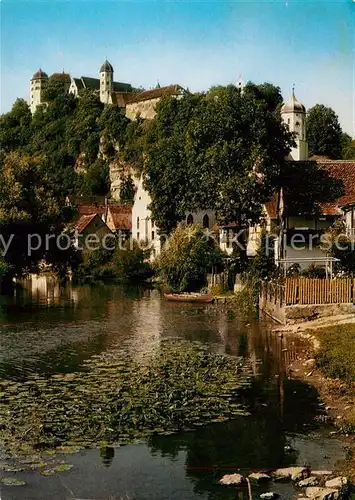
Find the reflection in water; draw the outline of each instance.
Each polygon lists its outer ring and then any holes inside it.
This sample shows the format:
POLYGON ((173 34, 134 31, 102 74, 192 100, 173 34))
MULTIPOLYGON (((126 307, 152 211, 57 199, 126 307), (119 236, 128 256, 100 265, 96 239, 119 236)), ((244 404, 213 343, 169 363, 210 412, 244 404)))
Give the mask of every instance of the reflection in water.
MULTIPOLYGON (((52 374, 58 372, 71 372, 83 369, 83 362, 97 353, 108 352, 118 358, 132 357, 139 360, 157 348, 163 338, 181 338, 210 344, 211 348, 219 352, 249 358, 255 375, 252 390, 242 396, 252 415, 228 423, 205 426, 194 432, 186 432, 170 436, 154 436, 146 444, 127 446, 116 450, 104 445, 99 452, 86 452, 67 459, 76 466, 66 478, 66 487, 55 477, 46 478, 45 493, 42 479, 34 473, 25 480, 31 485, 24 496, 14 494, 11 498, 62 500, 67 497, 68 489, 75 491, 78 498, 118 498, 127 494, 132 499, 194 499, 226 500, 236 498, 236 490, 221 488, 217 482, 221 475, 240 469, 244 471, 273 468, 304 462, 311 456, 313 467, 330 468, 341 454, 339 446, 331 450, 333 462, 327 463, 320 451, 312 454, 305 445, 301 457, 295 452, 284 451, 292 433, 306 430, 314 420, 318 403, 316 390, 301 382, 289 380, 285 368, 302 348, 298 341, 281 339, 270 331, 267 324, 255 322, 247 325, 232 314, 227 314, 210 305, 183 304, 164 301, 157 291, 113 286, 78 287, 62 287, 53 281, 26 281, 12 299, 2 298, 0 304, 0 378, 13 378, 24 379, 31 373, 52 374)), ((292 499, 290 487, 279 485, 282 498, 292 499)), ((247 491, 240 491, 237 498, 247 499, 247 491)), ((267 486, 262 486, 256 493, 267 491, 267 486)), ((329 441, 324 441, 324 449, 329 441)))
POLYGON ((115 455, 115 451, 113 447, 106 446, 100 448, 100 454, 102 461, 103 465, 106 467, 110 467, 110 466, 112 463, 115 455))

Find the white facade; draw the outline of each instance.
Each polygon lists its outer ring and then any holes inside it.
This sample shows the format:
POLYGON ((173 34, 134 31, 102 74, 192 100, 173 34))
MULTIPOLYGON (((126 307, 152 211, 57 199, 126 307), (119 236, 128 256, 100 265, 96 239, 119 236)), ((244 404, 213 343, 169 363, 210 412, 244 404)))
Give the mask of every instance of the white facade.
POLYGON ((355 241, 355 201, 354 204, 349 205, 343 208, 345 225, 347 234, 351 239, 355 241))
POLYGON ((132 211, 132 238, 143 243, 152 250, 151 257, 153 259, 160 253, 161 247, 161 241, 158 234, 158 230, 151 218, 151 212, 148 207, 151 202, 151 199, 148 193, 143 186, 143 180, 141 177, 138 184, 132 211))
POLYGON ((47 81, 48 77, 46 73, 39 69, 33 76, 30 82, 30 100, 29 102, 32 115, 36 110, 37 106, 39 106, 42 102, 42 96, 43 88, 47 81))
POLYGON ((100 74, 100 101, 105 104, 109 104, 113 102, 111 97, 113 90, 113 68, 111 64, 106 60, 104 64, 101 66, 99 76, 100 74))
MULTIPOLYGON (((166 241, 166 237, 158 234, 158 229, 151 217, 151 212, 148 207, 151 202, 150 194, 143 188, 143 180, 141 177, 138 184, 132 211, 132 238, 140 242, 144 242, 145 247, 152 249, 151 259, 153 259, 160 253, 162 244, 166 241)), ((207 230, 212 232, 216 222, 216 216, 214 211, 210 210, 204 210, 206 211, 190 212, 186 213, 185 218, 182 222, 187 224, 198 223, 207 230)))
POLYGON ((290 100, 283 105, 281 109, 281 115, 282 119, 287 125, 290 131, 296 133, 295 143, 296 141, 296 147, 292 148, 290 154, 290 160, 299 161, 304 161, 308 160, 308 145, 306 135, 306 110, 303 104, 297 101, 293 90, 290 100))

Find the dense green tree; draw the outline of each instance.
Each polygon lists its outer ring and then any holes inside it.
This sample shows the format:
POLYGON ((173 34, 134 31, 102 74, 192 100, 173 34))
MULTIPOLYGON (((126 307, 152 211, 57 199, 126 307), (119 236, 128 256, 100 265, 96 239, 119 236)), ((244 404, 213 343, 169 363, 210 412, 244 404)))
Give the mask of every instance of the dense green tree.
POLYGON ((244 93, 232 86, 212 88, 207 94, 188 95, 179 100, 169 99, 161 102, 157 108, 157 115, 147 140, 145 168, 145 184, 152 198, 151 206, 153 217, 162 231, 170 232, 186 211, 211 208, 215 210, 221 223, 236 221, 242 229, 257 222, 261 219, 263 203, 270 198, 279 181, 280 174, 293 141, 291 135, 281 121, 279 114, 275 114, 276 98, 273 105, 266 101, 261 92, 254 86, 244 93))
POLYGON ((213 238, 205 234, 199 225, 195 224, 190 226, 180 225, 174 230, 168 242, 163 248, 155 264, 157 269, 161 275, 164 283, 170 291, 177 292, 191 291, 198 290, 206 284, 206 274, 212 266, 220 265, 222 261, 222 255, 213 238))
POLYGON ((28 105, 24 99, 17 99, 12 107, 11 111, 9 113, 1 115, 0 122, 0 151, 4 154, 20 149, 26 146, 30 137, 30 128, 32 116, 28 105))
POLYGON ((280 87, 279 87, 267 82, 258 85, 251 82, 248 82, 243 91, 245 93, 250 93, 258 100, 264 100, 267 104, 270 111, 278 112, 283 102, 283 98, 282 96, 280 87))
POLYGON ((105 106, 98 121, 100 127, 103 152, 108 158, 112 158, 121 153, 125 143, 125 138, 127 126, 130 122, 125 116, 124 112, 116 106, 110 105, 109 106, 105 106))
POLYGON ((126 177, 121 179, 120 190, 120 200, 122 203, 126 203, 133 204, 135 191, 135 187, 134 182, 131 175, 129 175, 126 177))
POLYGON ((328 256, 339 259, 335 266, 335 271, 342 273, 346 273, 355 277, 355 251, 353 243, 346 235, 345 224, 341 221, 337 221, 326 233, 322 242, 322 249, 326 252, 328 256))
POLYGON ((309 109, 307 116, 307 136, 309 147, 309 152, 311 156, 314 155, 326 156, 333 159, 341 158, 342 138, 342 131, 336 113, 330 108, 320 104, 318 104, 309 109))
POLYGON ((339 198, 344 193, 344 185, 341 181, 330 176, 329 172, 321 167, 314 161, 307 161, 303 162, 287 162, 281 174, 281 184, 284 189, 284 198, 286 215, 297 215, 301 213, 305 215, 316 215, 320 213, 320 204, 330 202, 339 198))
POLYGON ((110 187, 109 173, 109 169, 108 162, 102 159, 97 159, 88 167, 86 172, 82 179, 82 185, 81 192, 86 195, 93 196, 97 195, 101 196, 105 196, 109 193, 110 187))
POLYGON ((343 133, 342 136, 342 158, 345 160, 355 160, 355 139, 352 139, 349 134, 343 133))
POLYGON ((23 273, 36 271, 40 262, 43 260, 63 270, 71 257, 72 248, 68 238, 61 236, 64 225, 71 217, 71 213, 60 198, 53 193, 50 183, 46 182, 41 159, 24 154, 14 152, 7 155, 0 165, 1 172, 0 179, 0 215, 1 253, 11 275, 19 275, 23 273))

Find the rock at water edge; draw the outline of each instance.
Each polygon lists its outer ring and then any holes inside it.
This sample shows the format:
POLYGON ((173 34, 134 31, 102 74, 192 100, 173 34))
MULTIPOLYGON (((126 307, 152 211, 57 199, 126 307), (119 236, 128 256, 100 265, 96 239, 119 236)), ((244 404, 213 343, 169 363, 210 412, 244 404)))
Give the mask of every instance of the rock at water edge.
POLYGON ((348 482, 346 477, 336 477, 336 478, 329 480, 326 481, 325 486, 328 488, 339 489, 343 489, 346 485, 347 487, 348 482))
POLYGON ((270 481, 271 480, 271 476, 267 474, 263 473, 251 473, 248 477, 251 481, 262 482, 270 481))
POLYGON ((290 479, 294 481, 299 481, 308 477, 309 475, 309 469, 305 467, 288 467, 290 468, 286 468, 276 469, 275 474, 276 478, 282 479, 282 478, 286 479, 290 479))
POLYGON ((302 480, 298 483, 298 486, 302 488, 303 487, 309 487, 316 486, 319 484, 319 480, 315 476, 311 476, 302 480))
POLYGON ((241 475, 236 473, 234 474, 225 475, 220 479, 219 483, 222 485, 227 486, 239 486, 245 483, 245 478, 241 475))
POLYGON ((338 490, 326 488, 316 487, 310 487, 306 489, 306 495, 309 499, 314 500, 336 500, 339 498, 339 494, 338 490))

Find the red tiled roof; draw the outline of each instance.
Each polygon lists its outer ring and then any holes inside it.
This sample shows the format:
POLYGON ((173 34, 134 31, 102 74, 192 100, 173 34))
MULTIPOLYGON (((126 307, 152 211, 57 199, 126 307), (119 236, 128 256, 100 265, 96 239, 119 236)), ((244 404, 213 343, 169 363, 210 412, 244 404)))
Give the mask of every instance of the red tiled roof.
POLYGON ((56 73, 52 74, 49 78, 51 80, 58 80, 68 82, 72 81, 71 80, 71 78, 69 74, 67 73, 61 72, 63 73, 56 73))
MULTIPOLYGON (((346 205, 355 203, 355 161, 335 160, 322 160, 316 162, 322 168, 326 169, 332 177, 342 181, 344 185, 344 195, 337 200, 327 203, 322 203, 320 207, 323 215, 341 215, 341 207, 346 205)), ((277 196, 275 195, 269 202, 265 203, 265 206, 267 214, 271 219, 275 219, 277 216, 277 196)))
POLYGON ((108 210, 112 218, 112 220, 115 230, 130 230, 132 227, 132 205, 109 205, 108 210))
POLYGON ((321 205, 322 211, 324 215, 340 215, 341 213, 340 209, 345 205, 355 203, 355 161, 338 160, 332 161, 317 161, 318 165, 327 170, 330 175, 334 178, 342 181, 344 185, 344 194, 339 199, 329 203, 325 203, 321 205))
POLYGON ((94 213, 93 214, 81 216, 78 222, 75 227, 76 231, 79 233, 81 233, 92 221, 97 215, 98 214, 94 213))
POLYGON ((112 92, 111 95, 112 99, 112 103, 120 107, 125 107, 128 102, 132 99, 132 92, 112 92))
POLYGON ((159 98, 165 95, 181 95, 184 91, 183 87, 177 84, 171 85, 150 90, 140 92, 127 101, 127 104, 139 102, 147 100, 159 98))
POLYGON ((101 215, 105 213, 105 209, 106 209, 105 205, 100 205, 93 203, 94 204, 87 203, 77 204, 77 209, 80 217, 94 214, 98 214, 101 215))

